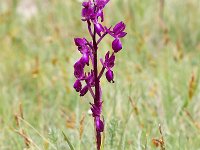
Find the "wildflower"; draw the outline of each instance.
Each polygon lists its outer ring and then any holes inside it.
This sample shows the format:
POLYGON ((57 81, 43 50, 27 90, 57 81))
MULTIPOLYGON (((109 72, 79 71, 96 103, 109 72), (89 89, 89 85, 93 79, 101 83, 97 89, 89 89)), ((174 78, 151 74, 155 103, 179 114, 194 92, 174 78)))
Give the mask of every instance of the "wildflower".
POLYGON ((122 49, 122 44, 120 40, 120 38, 124 38, 122 37, 126 36, 127 33, 125 32, 124 31, 126 27, 126 25, 122 22, 120 22, 116 24, 112 31, 108 29, 107 30, 108 33, 116 39, 112 42, 112 48, 114 51, 116 53, 122 49))
POLYGON ((110 56, 109 57, 110 52, 108 51, 105 56, 105 60, 104 65, 107 69, 112 69, 110 68, 114 67, 115 57, 114 53, 110 56))
POLYGON ((84 19, 87 20, 91 19, 91 18, 94 14, 94 6, 92 2, 90 1, 92 0, 87 1, 89 2, 83 2, 82 5, 84 8, 82 10, 82 17, 86 18, 84 19))
POLYGON ((104 120, 101 119, 102 107, 103 102, 102 99, 102 93, 101 89, 100 80, 106 69, 105 75, 108 82, 114 82, 114 77, 113 68, 115 64, 115 54, 122 49, 122 44, 120 40, 128 33, 124 32, 126 27, 124 23, 120 22, 115 25, 113 29, 104 26, 100 23, 104 21, 104 15, 103 10, 109 1, 110 0, 89 0, 82 3, 83 8, 82 9, 82 21, 87 22, 88 30, 93 41, 89 41, 85 38, 74 38, 74 42, 77 47, 78 51, 82 54, 81 58, 74 64, 74 75, 76 78, 74 85, 74 89, 79 92, 80 96, 84 96, 89 90, 92 96, 94 101, 91 105, 90 109, 92 113, 94 119, 94 123, 96 131, 96 138, 97 150, 100 150, 101 146, 101 135, 104 130, 104 120), (98 46, 102 40, 106 35, 111 35, 114 39, 112 43, 112 48, 114 52, 110 55, 110 52, 108 51, 105 56, 105 60, 101 59, 100 60, 102 64, 102 68, 100 72, 98 70, 98 59, 97 61, 98 46), (91 68, 90 72, 86 72, 84 69, 86 64, 91 68), (86 85, 82 88, 82 82, 85 81, 86 85), (93 26, 93 31, 91 30, 93 26))
POLYGON ((118 22, 120 23, 117 23, 113 29, 113 35, 116 39, 117 37, 120 38, 124 37, 127 33, 125 32, 124 31, 126 27, 126 25, 122 22, 118 22))
POLYGON ((81 59, 79 60, 84 64, 90 65, 89 64, 89 57, 90 49, 87 45, 87 43, 86 39, 82 38, 75 38, 74 40, 75 44, 78 48, 78 49, 82 55, 81 59))

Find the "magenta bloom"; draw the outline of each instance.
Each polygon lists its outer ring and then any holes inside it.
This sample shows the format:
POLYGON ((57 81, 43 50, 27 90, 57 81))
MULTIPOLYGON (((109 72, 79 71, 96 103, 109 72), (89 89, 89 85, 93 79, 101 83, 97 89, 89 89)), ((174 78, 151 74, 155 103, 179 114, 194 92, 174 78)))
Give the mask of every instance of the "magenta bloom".
POLYGON ((104 65, 107 69, 110 69, 114 67, 115 57, 114 52, 110 57, 110 55, 109 51, 108 51, 105 56, 105 60, 104 65))
POLYGON ((119 23, 115 25, 115 28, 114 26, 112 33, 113 31, 113 36, 116 38, 122 38, 123 37, 128 33, 124 32, 124 31, 126 27, 126 26, 123 22, 119 22, 119 23))
POLYGON ((104 15, 103 10, 107 4, 108 4, 109 0, 89 0, 82 3, 82 21, 87 23, 88 30, 91 37, 93 41, 89 41, 85 38, 74 38, 74 42, 77 47, 77 50, 81 53, 81 57, 74 65, 74 75, 76 79, 73 88, 78 92, 80 96, 83 96, 89 91, 93 99, 93 103, 90 102, 91 106, 92 115, 94 119, 94 123, 96 131, 96 144, 97 150, 100 150, 101 146, 101 136, 104 129, 104 119, 102 119, 102 104, 103 104, 101 87, 100 80, 104 73, 106 78, 110 83, 114 83, 114 75, 113 68, 115 64, 116 53, 118 53, 122 48, 122 44, 121 39, 127 34, 125 31, 126 25, 122 22, 117 23, 113 28, 108 28, 101 23, 104 21, 104 15), (100 61, 102 65, 102 69, 98 71, 98 59, 97 55, 98 51, 98 46, 106 35, 111 35, 114 39, 111 45, 113 50, 112 52, 108 51, 105 55, 104 61, 101 57, 100 61), (86 73, 85 68, 86 64, 89 68, 90 66, 90 71, 86 73))
POLYGON ((111 30, 107 29, 107 31, 111 36, 115 38, 115 39, 112 43, 112 48, 114 51, 116 53, 122 49, 122 44, 120 40, 120 38, 124 38, 122 37, 126 36, 127 33, 125 32, 124 31, 126 27, 126 25, 122 22, 118 22, 120 23, 117 23, 113 29, 114 30, 111 30))

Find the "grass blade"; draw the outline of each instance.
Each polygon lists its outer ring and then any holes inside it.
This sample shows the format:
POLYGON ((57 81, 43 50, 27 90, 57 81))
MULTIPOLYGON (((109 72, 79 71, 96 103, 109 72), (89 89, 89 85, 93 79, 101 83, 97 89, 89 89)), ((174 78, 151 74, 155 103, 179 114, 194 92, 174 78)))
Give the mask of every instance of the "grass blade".
POLYGON ((64 139, 68 144, 71 150, 74 150, 74 147, 73 146, 63 131, 62 132, 62 133, 64 137, 64 139))

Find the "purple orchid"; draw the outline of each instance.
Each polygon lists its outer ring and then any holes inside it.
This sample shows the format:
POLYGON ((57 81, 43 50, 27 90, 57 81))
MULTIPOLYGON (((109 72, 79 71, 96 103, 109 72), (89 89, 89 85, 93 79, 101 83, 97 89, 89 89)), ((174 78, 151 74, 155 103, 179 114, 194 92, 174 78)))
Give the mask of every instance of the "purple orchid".
POLYGON ((80 96, 84 96, 89 91, 93 98, 94 102, 90 103, 91 107, 92 115, 94 119, 94 123, 96 131, 96 136, 97 150, 100 150, 101 146, 101 135, 104 130, 104 120, 101 115, 102 111, 102 104, 103 104, 101 87, 100 80, 106 69, 105 75, 108 82, 114 83, 114 75, 113 68, 115 64, 115 54, 122 49, 122 44, 120 40, 122 38, 128 34, 124 31, 127 26, 122 22, 120 22, 115 25, 113 29, 105 27, 100 23, 104 21, 104 15, 103 10, 106 5, 110 0, 89 0, 82 3, 83 8, 82 9, 82 21, 87 22, 88 30, 93 41, 89 41, 85 38, 75 38, 74 41, 76 46, 78 50, 81 54, 81 58, 74 64, 74 76, 77 77, 73 87, 78 93, 79 91, 80 96), (104 61, 101 57, 100 61, 102 65, 102 68, 100 72, 98 70, 98 46, 103 39, 108 34, 114 38, 112 45, 113 53, 112 51, 111 55, 109 50, 105 55, 104 61), (85 69, 85 65, 91 66, 91 71, 86 73, 85 69))
POLYGON ((111 36, 115 38, 115 39, 112 43, 112 47, 115 53, 116 53, 122 49, 122 44, 120 40, 120 38, 124 38, 122 37, 126 36, 127 33, 125 32, 124 31, 126 27, 126 25, 122 22, 118 22, 120 23, 116 24, 114 28, 112 29, 114 30, 111 30, 107 29, 107 31, 111 36))

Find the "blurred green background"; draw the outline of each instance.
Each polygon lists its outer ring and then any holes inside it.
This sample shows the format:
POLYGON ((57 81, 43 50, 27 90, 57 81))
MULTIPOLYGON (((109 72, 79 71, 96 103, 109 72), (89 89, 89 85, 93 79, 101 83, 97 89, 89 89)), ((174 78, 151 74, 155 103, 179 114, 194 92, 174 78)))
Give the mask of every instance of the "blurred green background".
MULTIPOLYGON (((160 146, 156 147, 156 141, 163 137, 166 150, 200 150, 200 89, 199 85, 200 67, 200 0, 111 0, 105 9, 105 25, 109 26, 121 21, 126 22, 128 35, 123 40, 123 50, 117 56, 115 70, 115 84, 108 84, 105 78, 101 80, 103 93, 103 113, 106 124, 102 149, 109 150, 139 150, 160 149, 160 146), (162 128, 163 136, 159 131, 159 123, 162 128)), ((65 133, 75 150, 95 150, 93 119, 88 113, 89 103, 92 99, 88 93, 85 97, 80 98, 73 88, 73 64, 80 56, 73 42, 73 37, 89 37, 86 26, 81 20, 81 3, 77 0, 0 0, 0 150, 42 149, 56 149, 60 150, 70 149, 61 132, 65 133)), ((111 50, 112 38, 106 37, 100 48, 101 57, 107 50, 111 50)))

